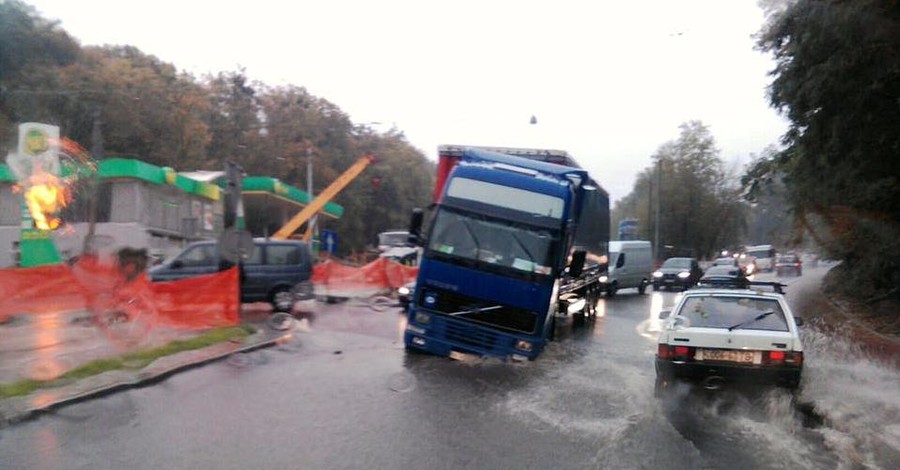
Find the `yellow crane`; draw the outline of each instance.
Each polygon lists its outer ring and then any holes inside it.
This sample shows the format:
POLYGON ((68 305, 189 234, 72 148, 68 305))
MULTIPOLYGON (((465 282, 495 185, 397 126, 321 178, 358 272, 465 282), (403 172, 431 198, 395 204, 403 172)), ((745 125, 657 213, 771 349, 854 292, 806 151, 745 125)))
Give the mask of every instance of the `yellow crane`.
MULTIPOLYGON (((369 165, 375 161, 374 155, 368 154, 361 157, 342 174, 337 178, 312 201, 270 237, 276 239, 287 239, 293 234, 306 222, 322 209, 329 201, 349 184, 354 179, 369 165)), ((307 227, 302 239, 307 242, 311 237, 313 229, 312 225, 307 227)))

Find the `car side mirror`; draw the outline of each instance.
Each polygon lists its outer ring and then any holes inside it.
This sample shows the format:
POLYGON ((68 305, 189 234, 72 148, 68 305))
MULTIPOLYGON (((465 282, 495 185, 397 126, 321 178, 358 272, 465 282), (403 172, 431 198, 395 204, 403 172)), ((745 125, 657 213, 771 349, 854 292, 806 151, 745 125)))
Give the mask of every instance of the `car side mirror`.
POLYGON ((421 246, 422 242, 421 230, 423 225, 424 217, 424 211, 419 208, 414 208, 412 213, 408 230, 409 233, 407 242, 415 246, 421 246))
POLYGON ((568 268, 568 272, 570 276, 575 277, 579 277, 582 273, 586 257, 586 250, 577 250, 573 252, 572 259, 568 268))
POLYGON ((795 320, 795 324, 799 327, 804 325, 804 322, 802 318, 800 317, 795 317, 794 320, 795 320))
POLYGON ((179 260, 175 260, 170 264, 170 268, 175 269, 180 269, 184 267, 184 265, 183 261, 179 260))
POLYGON ((658 315, 658 319, 664 319, 668 317, 671 313, 671 310, 661 310, 658 315))

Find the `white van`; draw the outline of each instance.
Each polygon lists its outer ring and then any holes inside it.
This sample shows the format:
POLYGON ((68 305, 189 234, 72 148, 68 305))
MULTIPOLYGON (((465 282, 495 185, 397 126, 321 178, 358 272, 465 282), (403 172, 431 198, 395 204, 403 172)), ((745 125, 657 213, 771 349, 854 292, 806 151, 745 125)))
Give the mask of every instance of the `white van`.
POLYGON ((607 296, 613 297, 619 289, 636 288, 639 294, 644 294, 647 287, 651 282, 652 278, 653 264, 651 241, 610 241, 609 246, 609 263, 608 274, 605 289, 607 296))
POLYGON ((758 270, 768 272, 774 271, 775 263, 775 259, 777 255, 777 250, 770 244, 765 245, 747 246, 744 251, 746 255, 754 258, 756 262, 756 266, 758 270))

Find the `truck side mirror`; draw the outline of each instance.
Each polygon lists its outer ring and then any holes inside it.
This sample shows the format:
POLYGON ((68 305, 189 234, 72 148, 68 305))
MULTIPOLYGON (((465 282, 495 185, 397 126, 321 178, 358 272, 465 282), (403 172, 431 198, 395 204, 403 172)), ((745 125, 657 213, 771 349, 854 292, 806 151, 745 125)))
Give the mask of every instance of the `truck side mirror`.
POLYGON ((415 246, 420 246, 422 243, 421 231, 424 218, 424 211, 420 208, 415 208, 412 212, 408 232, 409 232, 408 239, 409 243, 415 246))
POLYGON ((569 275, 573 277, 577 277, 581 275, 584 265, 586 257, 586 250, 577 250, 573 252, 572 259, 569 265, 569 275))

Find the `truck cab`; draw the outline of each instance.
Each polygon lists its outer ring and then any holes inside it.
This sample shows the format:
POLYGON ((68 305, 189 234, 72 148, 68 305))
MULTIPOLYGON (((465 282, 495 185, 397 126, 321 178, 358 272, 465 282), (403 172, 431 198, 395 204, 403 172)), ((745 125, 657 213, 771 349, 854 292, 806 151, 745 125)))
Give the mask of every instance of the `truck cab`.
POLYGON ((470 354, 519 360, 536 358, 552 334, 554 321, 567 278, 579 278, 587 253, 575 247, 575 231, 586 193, 590 190, 585 170, 520 158, 479 149, 467 149, 445 178, 426 236, 421 233, 422 217, 412 223, 410 232, 422 241, 423 253, 414 294, 410 302, 405 340, 406 348, 441 355, 470 354))

